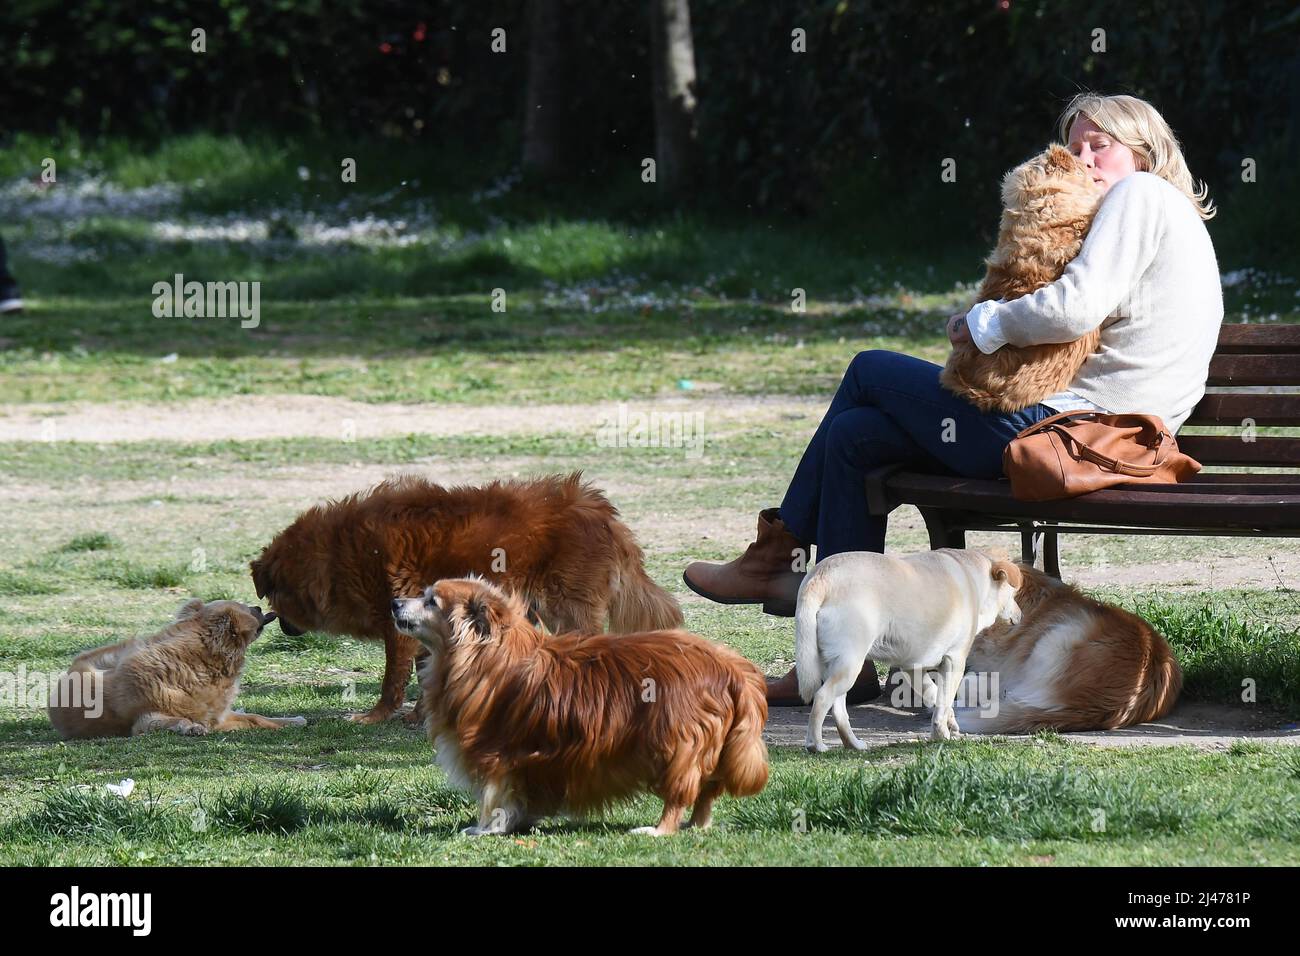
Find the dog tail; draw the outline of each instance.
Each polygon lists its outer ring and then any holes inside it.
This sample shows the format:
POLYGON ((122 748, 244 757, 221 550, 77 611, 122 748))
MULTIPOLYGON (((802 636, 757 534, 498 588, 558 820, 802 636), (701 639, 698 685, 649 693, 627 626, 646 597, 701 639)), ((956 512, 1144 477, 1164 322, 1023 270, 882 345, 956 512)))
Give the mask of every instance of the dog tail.
POLYGON ((682 612, 675 598, 651 579, 644 570, 644 555, 626 528, 620 528, 621 534, 616 535, 620 556, 611 595, 609 611, 611 633, 633 633, 645 631, 679 629, 685 624, 682 612))
POLYGON ((1114 727, 1120 727, 1147 722, 1164 716, 1172 709, 1181 692, 1183 681, 1181 668, 1166 641, 1159 635, 1153 635, 1153 645, 1148 678, 1134 698, 1133 706, 1118 715, 1119 721, 1114 727))
POLYGON ((768 777, 768 752, 761 733, 768 716, 765 682, 762 674, 751 664, 747 662, 734 668, 730 690, 734 707, 734 717, 720 753, 717 772, 727 792, 733 796, 747 796, 756 794, 764 788, 768 777))
POLYGON ((822 603, 822 590, 815 580, 800 589, 796 608, 795 623, 795 648, 796 668, 800 697, 809 704, 823 683, 822 669, 817 636, 817 616, 822 603))

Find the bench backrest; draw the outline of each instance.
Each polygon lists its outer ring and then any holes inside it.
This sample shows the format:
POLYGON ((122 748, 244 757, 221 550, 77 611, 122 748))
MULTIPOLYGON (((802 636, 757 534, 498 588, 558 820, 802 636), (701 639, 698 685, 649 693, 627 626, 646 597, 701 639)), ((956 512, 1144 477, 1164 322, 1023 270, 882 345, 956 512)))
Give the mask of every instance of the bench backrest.
MULTIPOLYGON (((1300 437, 1280 436, 1255 436, 1253 441, 1243 440, 1243 430, 1251 420, 1257 426, 1300 426, 1300 392, 1270 394, 1262 391, 1207 392, 1186 421, 1184 425, 1216 425, 1236 427, 1237 434, 1212 436, 1178 433, 1179 448, 1205 465, 1259 466, 1272 468, 1300 466, 1300 437)), ((1211 361, 1207 386, 1232 388, 1267 386, 1300 390, 1300 325, 1225 324, 1221 328, 1217 349, 1211 361)))

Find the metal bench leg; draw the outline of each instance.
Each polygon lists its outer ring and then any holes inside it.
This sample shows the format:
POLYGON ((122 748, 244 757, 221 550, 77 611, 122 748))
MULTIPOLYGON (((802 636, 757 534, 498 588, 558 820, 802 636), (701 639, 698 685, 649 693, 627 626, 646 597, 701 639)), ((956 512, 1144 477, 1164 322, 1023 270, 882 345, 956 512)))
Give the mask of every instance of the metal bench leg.
POLYGON ((1032 567, 1037 567, 1041 555, 1043 571, 1061 581, 1059 562, 1058 533, 1041 527, 1021 531, 1022 551, 1022 562, 1032 567))
POLYGON ((1060 581, 1061 575, 1059 565, 1058 536, 1055 531, 1043 532, 1043 571, 1060 581))
POLYGON ((1031 530, 1021 530, 1022 554, 1022 562, 1032 567, 1037 567, 1038 559, 1043 550, 1043 535, 1042 531, 1031 530))
POLYGON ((941 509, 925 508, 919 508, 929 533, 931 549, 948 548, 962 549, 966 547, 964 530, 950 527, 947 520, 947 512, 941 509))

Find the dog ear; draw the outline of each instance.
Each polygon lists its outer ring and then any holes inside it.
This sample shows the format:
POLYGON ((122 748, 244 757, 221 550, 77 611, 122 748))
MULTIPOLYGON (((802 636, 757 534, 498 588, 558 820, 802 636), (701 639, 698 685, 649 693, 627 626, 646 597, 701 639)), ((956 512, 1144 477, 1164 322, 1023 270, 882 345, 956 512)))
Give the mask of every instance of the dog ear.
POLYGON ((258 598, 269 600, 271 590, 268 571, 262 558, 258 558, 250 562, 251 575, 258 598))
POLYGON ((193 598, 181 606, 178 610, 176 616, 176 620, 184 620, 196 617, 202 610, 205 605, 204 600, 197 598, 193 598))
POLYGON ((260 630, 258 621, 251 611, 231 601, 218 610, 209 619, 209 626, 206 632, 209 643, 216 650, 232 653, 241 651, 256 638, 260 630))
POLYGON ((1059 144, 1054 143, 1049 146, 1045 159, 1045 166, 1048 171, 1056 171, 1067 173, 1074 171, 1077 167, 1077 161, 1073 154, 1065 147, 1059 144))
POLYGON ((492 609, 488 600, 481 596, 475 596, 468 599, 464 606, 464 622, 471 632, 477 635, 479 641, 486 641, 491 639, 492 631, 492 609))
POLYGON ((999 559, 994 562, 991 569, 991 576, 998 581, 1007 581, 1015 589, 1019 589, 1023 581, 1022 571, 1016 564, 1010 561, 999 559))

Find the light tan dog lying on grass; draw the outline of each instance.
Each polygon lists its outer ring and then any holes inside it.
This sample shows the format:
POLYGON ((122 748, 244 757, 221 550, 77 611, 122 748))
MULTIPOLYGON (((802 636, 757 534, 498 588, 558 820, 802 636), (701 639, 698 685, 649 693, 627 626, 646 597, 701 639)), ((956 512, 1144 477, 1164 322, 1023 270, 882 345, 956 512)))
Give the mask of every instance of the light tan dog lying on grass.
POLYGON ((260 608, 231 601, 204 602, 195 598, 181 607, 175 620, 157 634, 83 652, 76 658, 51 695, 48 711, 51 722, 63 739, 137 735, 163 729, 190 736, 253 727, 272 728, 306 725, 303 717, 271 718, 231 711, 230 706, 237 693, 247 647, 276 615, 264 615, 260 608))
POLYGON ((799 588, 796 611, 796 665, 801 697, 813 705, 804 746, 819 753, 828 749, 820 737, 827 711, 832 710, 842 742, 853 749, 866 749, 850 727, 845 697, 867 657, 903 668, 903 674, 915 669, 934 670, 935 700, 932 716, 932 739, 947 739, 960 731, 952 707, 972 643, 982 630, 997 621, 1016 622, 1021 615, 1014 596, 1021 583, 1021 569, 1010 561, 972 550, 946 548, 900 557, 871 552, 845 552, 818 562, 799 588))
MULTIPOLYGON (((975 301, 1021 298, 1058 279, 1080 250, 1104 193, 1091 180, 1084 164, 1064 147, 1054 143, 1044 152, 1007 173, 1002 183, 1003 211, 997 245, 986 261, 987 272, 975 301)), ((1023 347, 1006 345, 986 355, 972 343, 956 344, 939 380, 944 387, 985 411, 1015 412, 1039 403, 1042 399, 1066 388, 1089 356, 1097 350, 1101 332, 1099 327, 1076 341, 1023 347)))

